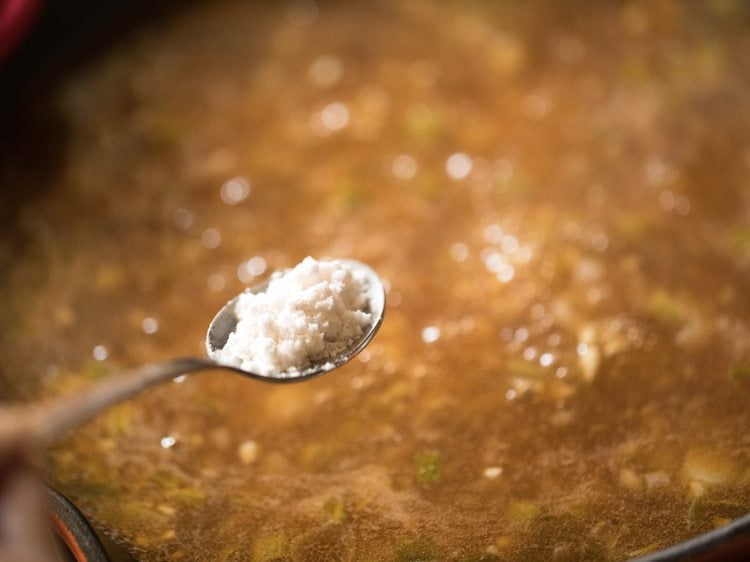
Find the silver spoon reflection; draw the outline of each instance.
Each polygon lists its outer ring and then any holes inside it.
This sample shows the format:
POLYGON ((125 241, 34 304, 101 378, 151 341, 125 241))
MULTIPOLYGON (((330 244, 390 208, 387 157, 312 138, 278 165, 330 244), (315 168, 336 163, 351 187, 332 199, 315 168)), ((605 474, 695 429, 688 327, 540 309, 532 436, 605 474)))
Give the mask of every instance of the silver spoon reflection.
MULTIPOLYGON (((127 399, 150 387, 170 380, 180 375, 194 373, 206 370, 227 370, 253 379, 274 383, 287 383, 303 381, 326 373, 345 364, 366 347, 382 324, 385 306, 385 290, 381 279, 370 267, 355 260, 339 260, 351 271, 360 273, 365 277, 368 307, 366 311, 372 315, 372 322, 360 338, 352 343, 348 349, 338 355, 310 364, 291 372, 265 376, 221 363, 209 358, 179 358, 163 362, 149 364, 109 378, 90 388, 71 396, 54 399, 50 402, 28 407, 17 413, 25 418, 21 424, 32 437, 41 442, 52 440, 71 428, 85 422, 107 407, 127 399)), ((230 334, 235 330, 238 320, 235 314, 235 306, 238 296, 227 303, 216 315, 208 327, 206 345, 209 351, 223 348, 230 334)), ((263 292, 267 287, 268 281, 250 288, 253 293, 263 292)))

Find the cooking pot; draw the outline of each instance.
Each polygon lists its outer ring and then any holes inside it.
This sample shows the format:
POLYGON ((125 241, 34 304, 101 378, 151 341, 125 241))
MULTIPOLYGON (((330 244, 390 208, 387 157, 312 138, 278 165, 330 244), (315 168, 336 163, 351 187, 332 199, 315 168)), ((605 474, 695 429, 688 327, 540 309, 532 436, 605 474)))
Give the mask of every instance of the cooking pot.
MULTIPOLYGON (((157 14, 151 3, 136 1, 109 3, 81 0, 62 3, 6 0, 0 4, 0 30, 9 34, 0 45, 0 55, 6 59, 0 62, 0 103, 3 119, 12 121, 16 127, 23 127, 26 120, 33 116, 34 107, 29 101, 40 100, 53 82, 74 65, 100 51, 102 46, 135 28, 140 24, 155 17, 164 17, 180 5, 176 2, 161 3, 157 14)), ((697 562, 745 560, 750 556, 750 513, 726 525, 665 549, 638 558, 638 562, 663 562, 692 561, 697 562)), ((50 523, 75 561, 123 560, 128 554, 120 552, 111 544, 103 544, 100 535, 69 500, 54 490, 49 490, 50 523)))

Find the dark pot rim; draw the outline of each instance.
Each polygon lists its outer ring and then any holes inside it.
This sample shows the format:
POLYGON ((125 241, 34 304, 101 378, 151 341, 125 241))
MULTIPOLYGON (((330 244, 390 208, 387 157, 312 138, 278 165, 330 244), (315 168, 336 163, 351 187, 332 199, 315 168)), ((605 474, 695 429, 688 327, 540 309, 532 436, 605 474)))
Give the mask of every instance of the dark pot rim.
POLYGON ((110 559, 92 526, 85 517, 71 501, 62 494, 47 486, 47 500, 48 518, 50 526, 65 547, 76 562, 108 562, 110 559))
POLYGON ((663 549, 632 560, 631 562, 674 562, 691 560, 703 562, 716 561, 730 561, 746 559, 750 556, 750 513, 749 513, 723 526, 663 549))
MULTIPOLYGON (((750 553, 750 512, 726 525, 652 553, 629 560, 631 562, 725 562, 745 560, 750 553)), ((70 549, 76 560, 82 562, 109 562, 111 559, 93 527, 69 499, 53 489, 48 488, 48 497, 51 525, 60 538, 70 549)))

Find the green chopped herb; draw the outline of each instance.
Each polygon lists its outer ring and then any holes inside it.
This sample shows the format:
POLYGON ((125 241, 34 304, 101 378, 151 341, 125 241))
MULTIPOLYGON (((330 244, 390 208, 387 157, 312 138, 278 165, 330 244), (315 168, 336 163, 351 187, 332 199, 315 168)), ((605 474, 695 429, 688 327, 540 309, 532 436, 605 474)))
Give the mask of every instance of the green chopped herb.
POLYGON ((470 555, 465 558, 458 559, 462 562, 491 562, 496 561, 502 559, 497 555, 492 553, 487 552, 483 553, 478 553, 470 555))
POLYGON ((510 371, 515 375, 537 379, 544 377, 549 371, 537 363, 514 358, 508 361, 507 366, 510 371))
POLYGON ((417 480, 421 483, 430 483, 438 481, 441 476, 441 462, 439 453, 435 451, 425 451, 417 454, 416 458, 417 480))
POLYGON ((750 364, 746 363, 739 363, 734 365, 730 368, 729 375, 730 379, 733 380, 743 382, 750 382, 750 364))
POLYGON ((109 375, 111 371, 109 367, 104 362, 98 361, 89 361, 84 368, 84 375, 86 379, 93 381, 98 380, 104 378, 109 375))
POLYGON ((428 541, 420 540, 414 540, 403 544, 398 549, 396 558, 397 562, 433 562, 441 559, 438 551, 434 544, 428 541))
POLYGON ((332 497, 327 500, 323 506, 324 519, 329 522, 336 524, 340 524, 347 520, 347 512, 345 502, 340 498, 336 497, 332 497))
POLYGON ((271 535, 262 536, 255 540, 252 549, 252 554, 251 558, 252 562, 269 562, 285 558, 289 552, 289 542, 286 536, 283 532, 269 534, 271 535))
POLYGON ((428 107, 424 105, 417 105, 412 107, 406 116, 405 125, 405 132, 417 141, 428 142, 433 140, 440 135, 443 128, 442 119, 438 112, 433 108, 428 107))
POLYGON ((510 512, 513 519, 520 522, 528 522, 535 518, 540 512, 540 508, 532 502, 528 501, 515 501, 510 504, 510 512))
POLYGON ((677 323, 685 320, 688 315, 688 310, 686 304, 663 288, 657 288, 651 293, 647 307, 649 312, 660 320, 667 323, 677 323))
POLYGON ((746 248, 750 248, 750 227, 742 227, 734 230, 729 233, 728 238, 729 245, 734 248, 741 250, 746 248))
POLYGON ((206 501, 206 495, 201 489, 190 487, 185 487, 180 489, 175 490, 168 495, 169 499, 174 501, 183 505, 199 505, 206 501))
POLYGON ((112 435, 127 435, 131 433, 133 428, 132 411, 132 406, 129 404, 123 404, 113 408, 107 415, 106 420, 107 431, 112 435))

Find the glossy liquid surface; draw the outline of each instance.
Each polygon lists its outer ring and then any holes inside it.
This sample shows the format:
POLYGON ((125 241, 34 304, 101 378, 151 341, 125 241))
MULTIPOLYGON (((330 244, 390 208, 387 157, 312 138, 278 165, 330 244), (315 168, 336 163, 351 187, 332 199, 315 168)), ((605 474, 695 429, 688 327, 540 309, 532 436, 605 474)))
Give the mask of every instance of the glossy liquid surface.
POLYGON ((355 361, 329 376, 296 386, 266 386, 221 373, 203 374, 153 390, 107 413, 61 442, 48 455, 53 480, 109 535, 143 560, 619 560, 669 546, 750 511, 750 131, 749 13, 742 1, 592 4, 574 12, 558 3, 295 3, 278 7, 215 2, 198 5, 147 29, 78 72, 54 94, 51 106, 65 135, 38 141, 58 154, 42 173, 22 158, 3 160, 3 182, 27 194, 3 229, 1 380, 5 397, 67 392, 120 368, 175 356, 199 354, 211 314, 242 288, 309 255, 355 258, 369 264, 389 282, 387 318, 374 342, 355 361))

